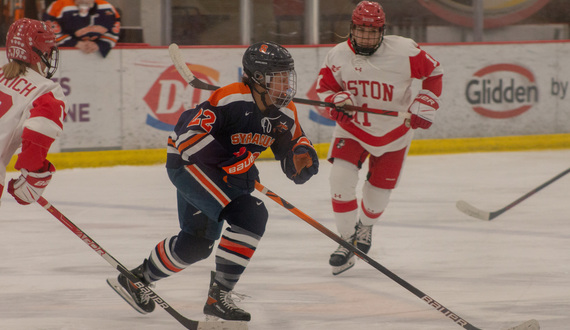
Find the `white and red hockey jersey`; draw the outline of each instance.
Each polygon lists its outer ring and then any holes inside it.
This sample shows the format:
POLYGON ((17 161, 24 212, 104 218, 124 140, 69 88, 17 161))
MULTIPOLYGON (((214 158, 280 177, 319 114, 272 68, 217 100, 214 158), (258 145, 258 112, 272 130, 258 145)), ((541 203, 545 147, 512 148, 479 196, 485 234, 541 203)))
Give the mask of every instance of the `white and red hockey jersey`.
POLYGON ((9 80, 5 78, 4 73, 0 67, 0 190, 5 184, 6 168, 15 152, 22 146, 22 150, 14 167, 18 170, 24 168, 29 171, 34 172, 42 167, 48 151, 52 143, 63 132, 63 123, 67 110, 64 94, 60 85, 30 69, 25 74, 9 80))
MULTIPOLYGON (((406 112, 413 101, 412 82, 416 79, 422 80, 422 89, 429 90, 439 97, 441 95, 443 70, 440 63, 423 50, 411 39, 398 36, 385 36, 379 49, 371 56, 356 55, 349 40, 339 44, 329 51, 319 73, 317 85, 317 92, 321 100, 331 102, 332 96, 338 91, 347 91, 351 93, 357 105, 386 110, 406 112)), ((377 115, 359 112, 354 115, 353 120, 345 124, 337 124, 334 133, 334 137, 356 139, 371 154, 377 156, 384 152, 399 150, 409 145, 413 137, 413 130, 406 126, 402 118, 377 115)))

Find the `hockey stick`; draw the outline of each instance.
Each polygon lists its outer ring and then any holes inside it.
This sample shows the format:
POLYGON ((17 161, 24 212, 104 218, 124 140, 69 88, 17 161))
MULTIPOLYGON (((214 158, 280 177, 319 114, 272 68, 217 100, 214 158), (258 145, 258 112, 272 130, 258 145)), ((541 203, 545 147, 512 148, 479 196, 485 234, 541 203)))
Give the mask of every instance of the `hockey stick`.
POLYGON ((160 306, 172 316, 181 324, 186 328, 192 330, 247 330, 247 325, 245 322, 203 321, 197 321, 186 318, 180 314, 160 297, 150 288, 143 283, 118 261, 71 221, 44 198, 40 197, 37 202, 63 224, 86 244, 110 264, 114 268, 127 277, 137 287, 144 293, 148 293, 150 298, 158 305, 160 306))
MULTIPOLYGON (((197 78, 188 67, 183 59, 177 44, 173 43, 169 47, 169 52, 172 62, 179 73, 188 84, 193 87, 198 89, 215 91, 221 87, 209 84, 197 78)), ((365 107, 349 105, 345 105, 341 109, 352 111, 364 112, 369 113, 395 117, 400 117, 408 119, 411 117, 411 113, 376 109, 365 107)), ((298 98, 293 98, 293 102, 302 104, 333 108, 337 108, 334 103, 298 98)))
MULTIPOLYGON (((256 181, 255 186, 257 190, 288 210, 327 236, 353 253, 360 258, 393 280, 454 322, 465 329, 475 330, 479 329, 468 322, 435 300, 389 270, 364 253, 354 246, 346 242, 340 237, 314 219, 304 213, 264 186, 260 183, 256 181)), ((537 320, 530 320, 509 329, 507 330, 536 330, 541 329, 537 320)))
POLYGON ((569 168, 529 192, 506 206, 495 211, 490 212, 479 209, 466 202, 467 201, 460 200, 456 202, 456 207, 461 211, 466 214, 482 220, 491 220, 497 217, 512 208, 526 199, 539 191, 570 172, 570 168, 569 168))

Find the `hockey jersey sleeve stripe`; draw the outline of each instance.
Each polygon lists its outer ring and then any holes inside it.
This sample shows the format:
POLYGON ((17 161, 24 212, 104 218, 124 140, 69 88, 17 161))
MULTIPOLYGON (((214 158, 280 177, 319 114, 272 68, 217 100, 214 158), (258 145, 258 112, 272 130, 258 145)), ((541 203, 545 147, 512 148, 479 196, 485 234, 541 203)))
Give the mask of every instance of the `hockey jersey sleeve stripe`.
POLYGON ((208 133, 203 133, 201 134, 194 134, 193 133, 191 137, 185 139, 184 136, 179 137, 180 141, 178 141, 176 146, 179 152, 182 153, 188 148, 197 143, 202 139, 207 137, 208 133))
POLYGON ((24 124, 24 126, 30 129, 55 139, 60 135, 63 130, 63 121, 66 115, 65 106, 64 102, 56 98, 52 92, 49 92, 38 97, 33 103, 33 107, 30 111, 30 117, 24 124))

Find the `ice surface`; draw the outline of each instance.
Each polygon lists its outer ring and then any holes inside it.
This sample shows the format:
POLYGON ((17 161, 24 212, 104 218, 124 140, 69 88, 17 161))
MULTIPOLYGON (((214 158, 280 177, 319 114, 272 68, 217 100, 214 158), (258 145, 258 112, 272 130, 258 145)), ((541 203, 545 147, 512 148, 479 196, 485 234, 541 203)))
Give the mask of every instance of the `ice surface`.
MULTIPOLYGON (((569 167, 570 150, 553 151, 482 153, 448 155, 410 156, 406 163, 403 177, 379 223, 374 227, 372 248, 369 256, 475 326, 486 329, 505 329, 532 318, 538 319, 543 329, 568 329, 570 322, 570 175, 562 178, 490 222, 469 217, 455 209, 455 201, 463 199, 482 209, 493 211, 508 204, 569 167)), ((352 270, 333 277, 327 260, 336 243, 276 203, 256 192, 268 207, 270 215, 267 231, 235 291, 251 296, 238 304, 252 314, 250 329, 313 329, 317 330, 364 329, 457 329, 461 328, 398 284, 360 259, 352 270)), ((5 191, 0 210, 0 329, 18 330, 139 329, 182 329, 177 322, 159 307, 150 315, 139 315, 106 285, 105 278, 118 274, 112 267, 39 205, 20 206, 5 191)), ((129 268, 137 266, 159 241, 178 232, 175 192, 162 166, 120 167, 59 170, 43 196, 118 260, 129 268)), ((335 230, 328 189, 329 164, 322 159, 320 173, 305 185, 297 186, 285 178, 276 161, 258 161, 262 183, 301 210, 330 229, 335 230)), ((214 265, 213 256, 157 284, 156 292, 187 318, 204 319, 201 311, 206 298, 210 271, 214 265)), ((8 179, 18 174, 12 171, 8 179)))

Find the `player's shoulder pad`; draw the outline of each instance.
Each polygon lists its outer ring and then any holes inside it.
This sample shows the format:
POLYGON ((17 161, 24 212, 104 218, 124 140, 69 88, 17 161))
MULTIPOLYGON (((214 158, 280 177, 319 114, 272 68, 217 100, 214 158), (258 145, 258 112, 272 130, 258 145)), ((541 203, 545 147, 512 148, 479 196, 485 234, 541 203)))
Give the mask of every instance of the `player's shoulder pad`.
POLYGON ((412 39, 400 36, 394 35, 388 35, 384 37, 383 44, 394 50, 398 53, 409 56, 413 56, 417 55, 420 51, 418 44, 412 39))
POLYGON ((63 12, 70 9, 69 7, 75 7, 72 9, 77 10, 74 0, 64 0, 60 1, 56 1, 54 2, 48 7, 47 12, 48 15, 59 18, 63 12))
POLYGON ((248 86, 243 83, 233 83, 222 87, 218 89, 212 93, 208 100, 211 105, 215 107, 218 107, 230 104, 230 103, 240 101, 250 102, 254 102, 251 92, 248 86))

